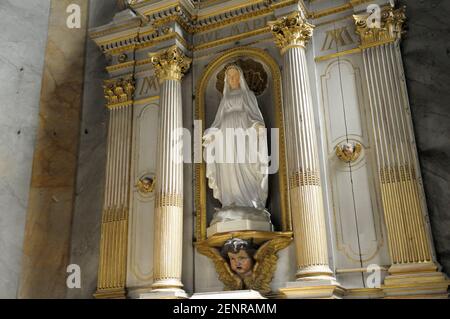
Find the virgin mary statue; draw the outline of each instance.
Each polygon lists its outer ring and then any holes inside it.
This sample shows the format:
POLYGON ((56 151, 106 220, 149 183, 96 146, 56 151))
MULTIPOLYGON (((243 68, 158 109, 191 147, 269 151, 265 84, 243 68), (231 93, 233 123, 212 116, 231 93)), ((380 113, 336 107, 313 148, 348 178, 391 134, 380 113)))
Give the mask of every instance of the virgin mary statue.
POLYGON ((265 209, 268 193, 268 169, 267 136, 263 117, 259 108, 255 94, 249 89, 242 70, 238 65, 230 65, 225 72, 225 80, 223 94, 214 122, 205 133, 203 137, 206 154, 214 154, 214 160, 207 160, 206 175, 209 187, 213 190, 213 196, 222 203, 222 209, 218 209, 210 225, 220 222, 245 219, 270 222, 270 215, 265 209))

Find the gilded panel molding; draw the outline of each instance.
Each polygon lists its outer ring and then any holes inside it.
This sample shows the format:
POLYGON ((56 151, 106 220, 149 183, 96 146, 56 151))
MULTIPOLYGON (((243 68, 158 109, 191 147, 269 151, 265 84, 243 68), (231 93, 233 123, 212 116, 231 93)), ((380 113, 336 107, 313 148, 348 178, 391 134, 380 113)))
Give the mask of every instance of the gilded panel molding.
MULTIPOLYGON (((280 131, 280 149, 279 153, 280 159, 280 185, 282 228, 283 231, 292 231, 292 226, 291 217, 289 211, 289 205, 287 193, 288 186, 286 166, 285 136, 282 109, 281 80, 281 73, 278 65, 269 54, 263 50, 258 48, 241 47, 228 50, 210 63, 199 80, 196 91, 196 96, 195 119, 201 121, 202 125, 202 133, 205 128, 205 94, 208 83, 213 73, 221 66, 227 62, 237 58, 258 58, 268 66, 272 74, 274 86, 274 104, 276 112, 276 122, 280 131)), ((206 202, 206 192, 207 188, 206 179, 206 170, 205 163, 195 164, 195 198, 196 220, 196 237, 197 241, 206 240, 207 221, 206 202)))

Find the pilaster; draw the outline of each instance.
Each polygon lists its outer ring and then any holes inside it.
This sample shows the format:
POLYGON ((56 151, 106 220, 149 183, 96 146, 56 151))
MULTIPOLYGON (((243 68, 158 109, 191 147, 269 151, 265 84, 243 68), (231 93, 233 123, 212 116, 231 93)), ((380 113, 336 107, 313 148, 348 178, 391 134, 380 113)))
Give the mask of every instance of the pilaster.
POLYGON ((109 113, 105 191, 104 205, 102 219, 100 254, 97 291, 95 295, 96 298, 126 298, 126 291, 127 252, 128 234, 129 202, 130 182, 130 171, 132 132, 132 121, 133 115, 132 106, 135 87, 132 77, 127 79, 111 80, 105 82, 104 91, 109 113))
POLYGON ((371 123, 375 142, 379 182, 388 235, 389 248, 392 264, 389 270, 389 275, 385 280, 383 288, 387 298, 406 297, 448 297, 447 291, 448 281, 440 271, 433 255, 431 236, 427 224, 427 210, 423 191, 414 136, 399 44, 403 33, 403 26, 406 20, 405 7, 398 8, 388 7, 382 13, 379 27, 368 25, 368 14, 354 15, 357 31, 360 37, 370 102, 371 123))

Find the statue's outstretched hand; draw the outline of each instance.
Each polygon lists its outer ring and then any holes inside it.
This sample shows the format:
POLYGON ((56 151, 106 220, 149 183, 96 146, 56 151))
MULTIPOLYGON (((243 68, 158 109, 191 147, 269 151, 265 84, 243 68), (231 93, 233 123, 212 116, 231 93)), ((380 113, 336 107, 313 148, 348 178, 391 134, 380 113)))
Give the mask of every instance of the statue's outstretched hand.
POLYGON ((214 139, 214 135, 212 134, 208 134, 204 136, 203 137, 203 147, 207 147, 214 139))

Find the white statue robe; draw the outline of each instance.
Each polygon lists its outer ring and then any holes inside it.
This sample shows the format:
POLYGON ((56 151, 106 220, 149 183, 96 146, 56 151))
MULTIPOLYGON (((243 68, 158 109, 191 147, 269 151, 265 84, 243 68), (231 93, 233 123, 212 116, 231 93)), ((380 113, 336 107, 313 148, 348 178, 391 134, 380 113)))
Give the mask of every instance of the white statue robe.
MULTIPOLYGON (((263 131, 258 136, 258 149, 259 155, 256 162, 250 160, 251 155, 248 143, 246 148, 245 161, 237 163, 222 163, 215 161, 211 163, 207 163, 206 175, 209 187, 213 190, 214 197, 220 201, 223 207, 249 207, 264 210, 268 195, 268 173, 267 134, 263 131)), ((211 126, 205 133, 204 138, 220 130, 225 145, 228 143, 226 129, 228 128, 245 130, 257 127, 265 127, 263 117, 259 108, 255 94, 249 89, 245 80, 242 70, 237 68, 240 73, 240 89, 231 90, 226 76, 223 96, 218 109, 215 120, 211 126)), ((237 148, 237 142, 231 150, 235 153, 233 158, 238 159, 237 148)), ((214 142, 206 145, 206 148, 215 147, 214 142)), ((214 152, 217 154, 217 147, 214 152)))

